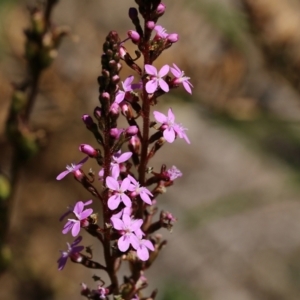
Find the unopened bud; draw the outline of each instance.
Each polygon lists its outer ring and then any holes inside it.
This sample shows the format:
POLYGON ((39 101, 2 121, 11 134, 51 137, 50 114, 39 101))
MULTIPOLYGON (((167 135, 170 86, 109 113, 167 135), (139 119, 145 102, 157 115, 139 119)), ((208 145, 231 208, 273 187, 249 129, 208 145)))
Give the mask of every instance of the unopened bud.
POLYGON ((102 111, 100 107, 96 107, 94 110, 94 115, 97 119, 98 121, 101 117, 102 113, 102 111))
POLYGON ((138 18, 138 12, 136 8, 132 7, 129 8, 129 13, 128 13, 131 20, 134 20, 138 18))
POLYGON ((139 153, 141 144, 140 139, 136 136, 132 136, 129 141, 129 145, 128 145, 130 150, 135 153, 139 153))
POLYGON ((167 39, 169 42, 174 43, 178 41, 179 37, 180 36, 176 33, 171 33, 173 34, 168 34, 167 39))
POLYGON ((79 150, 84 153, 91 157, 97 157, 98 155, 98 151, 91 146, 87 144, 82 144, 79 146, 79 150))
POLYGON ((110 136, 114 138, 114 139, 118 139, 123 131, 123 129, 113 128, 111 128, 110 131, 110 136))
POLYGON ((140 40, 140 34, 139 36, 138 32, 131 30, 130 29, 127 33, 128 37, 131 39, 134 44, 137 44, 140 40))
POLYGON ((136 135, 138 132, 138 127, 134 125, 133 126, 129 126, 125 131, 126 135, 131 136, 136 135))
POLYGON ((93 119, 88 115, 86 114, 82 116, 82 119, 85 124, 87 127, 91 127, 94 123, 93 119))
POLYGON ((112 78, 112 82, 116 84, 120 82, 120 77, 118 75, 114 75, 112 78))
POLYGON ((153 30, 155 26, 156 25, 154 21, 149 21, 146 23, 146 27, 151 30, 153 30))
POLYGON ((160 3, 157 8, 156 10, 156 14, 159 16, 162 16, 164 13, 166 8, 165 4, 161 3, 160 3))

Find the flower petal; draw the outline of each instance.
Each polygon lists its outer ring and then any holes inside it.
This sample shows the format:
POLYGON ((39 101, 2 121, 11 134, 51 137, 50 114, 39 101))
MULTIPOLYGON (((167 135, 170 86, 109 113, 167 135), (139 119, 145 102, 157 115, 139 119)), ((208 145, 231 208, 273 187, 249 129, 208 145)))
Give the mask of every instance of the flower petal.
POLYGON ((167 123, 168 120, 166 116, 162 113, 158 111, 153 111, 153 114, 156 121, 163 124, 163 123, 167 123))
POLYGON ((64 177, 70 173, 70 171, 66 170, 62 172, 56 177, 56 180, 60 180, 64 178, 64 177))
POLYGON ((138 256, 140 260, 145 261, 147 261, 149 258, 149 254, 148 250, 145 246, 141 245, 140 246, 137 250, 137 256, 138 256))
POLYGON ((127 191, 129 186, 130 186, 130 182, 129 178, 125 177, 127 178, 123 178, 125 179, 122 181, 120 189, 124 192, 127 191))
POLYGON ((150 75, 157 76, 158 72, 157 74, 157 70, 153 65, 145 64, 145 69, 146 73, 150 75))
POLYGON ((146 84, 145 88, 147 92, 148 93, 150 94, 154 93, 157 89, 158 85, 158 81, 155 77, 155 79, 149 80, 146 84))
POLYGON ((188 93, 191 94, 192 94, 192 91, 188 81, 185 81, 181 84, 183 84, 183 86, 188 93))
POLYGON ((111 222, 112 224, 114 229, 119 230, 123 230, 124 228, 124 226, 123 221, 115 217, 113 217, 111 218, 111 222))
POLYGON ((63 230, 62 231, 63 234, 67 234, 72 228, 74 223, 73 221, 68 221, 64 226, 63 230))
POLYGON ((175 132, 173 128, 168 128, 164 130, 163 135, 167 142, 171 143, 174 142, 175 138, 175 132))
POLYGON ((122 154, 116 159, 114 160, 118 163, 121 163, 127 161, 130 157, 131 159, 132 153, 133 152, 126 152, 122 154))
POLYGON ((164 77, 163 76, 167 75, 167 72, 168 74, 170 68, 169 65, 164 65, 160 70, 158 73, 159 78, 160 77, 164 77))
POLYGON ((115 209, 119 206, 120 202, 121 201, 120 196, 116 195, 111 196, 108 200, 108 206, 110 210, 114 210, 115 209))
POLYGON ((169 85, 162 79, 159 80, 159 85, 162 90, 167 93, 168 91, 169 93, 169 85))
POLYGON ((80 218, 80 220, 86 219, 88 217, 93 213, 93 209, 90 208, 85 210, 81 213, 80 218))
POLYGON ((106 184, 109 189, 114 190, 114 191, 119 190, 119 185, 118 181, 114 178, 110 176, 109 175, 106 179, 106 184))
POLYGON ((80 230, 80 221, 76 221, 75 223, 74 221, 74 224, 72 228, 72 236, 75 237, 79 234, 80 230))
POLYGON ((79 220, 80 218, 80 214, 82 213, 84 206, 83 202, 82 201, 78 201, 75 206, 73 210, 74 213, 79 220))
POLYGON ((132 203, 129 197, 125 194, 124 193, 121 197, 122 202, 123 202, 126 207, 131 207, 132 205, 132 203))
POLYGON ((120 251, 124 252, 128 250, 130 244, 129 237, 125 235, 123 235, 123 236, 119 238, 118 243, 118 247, 120 251))

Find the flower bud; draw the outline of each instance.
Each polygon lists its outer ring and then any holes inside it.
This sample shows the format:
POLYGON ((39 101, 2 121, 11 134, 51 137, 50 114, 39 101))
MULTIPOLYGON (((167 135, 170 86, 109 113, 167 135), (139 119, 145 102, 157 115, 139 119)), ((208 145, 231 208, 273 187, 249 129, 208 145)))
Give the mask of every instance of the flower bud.
POLYGON ((133 126, 129 126, 125 131, 126 135, 131 136, 136 135, 138 132, 138 127, 134 125, 133 126))
POLYGON ((119 112, 119 104, 115 102, 113 103, 112 104, 110 108, 110 113, 115 116, 118 116, 119 112))
POLYGON ((165 4, 161 3, 160 3, 157 8, 156 10, 156 14, 159 16, 162 16, 164 13, 166 8, 165 4))
POLYGON ((131 152, 135 153, 139 153, 141 144, 140 139, 136 136, 132 136, 129 141, 129 142, 128 146, 131 152))
POLYGON ((110 94, 108 92, 104 92, 100 95, 100 99, 105 101, 108 102, 110 101, 110 94))
POLYGON ((123 129, 113 128, 111 128, 110 131, 110 136, 114 138, 114 139, 118 139, 123 131, 123 129))
POLYGON ((129 9, 129 13, 128 13, 131 20, 136 20, 138 17, 138 12, 136 8, 134 7, 130 7, 129 9))
POLYGON ((95 149, 91 146, 87 144, 82 144, 79 146, 79 150, 84 153, 91 157, 97 157, 98 155, 98 153, 96 149, 95 149))
POLYGON ((130 29, 127 33, 128 37, 131 39, 134 44, 137 44, 140 40, 140 34, 139 36, 138 32, 131 30, 130 29))
POLYGON ((146 24, 146 26, 148 29, 153 30, 155 26, 155 22, 153 21, 148 21, 146 24))
POLYGON ((83 122, 84 122, 87 127, 91 127, 94 123, 93 119, 91 118, 92 117, 86 114, 85 113, 82 117, 83 122))
POLYGON ((180 36, 176 33, 171 33, 173 34, 168 34, 167 39, 169 42, 174 43, 178 41, 179 37, 180 36))
POLYGON ((120 45, 119 52, 120 56, 123 60, 124 59, 126 54, 127 54, 127 51, 125 47, 121 46, 120 45))
POLYGON ((112 82, 116 84, 118 84, 120 81, 120 77, 118 75, 114 75, 112 78, 112 82))
POLYGON ((97 119, 98 121, 101 117, 102 113, 102 109, 101 108, 97 106, 94 110, 94 115, 97 119))

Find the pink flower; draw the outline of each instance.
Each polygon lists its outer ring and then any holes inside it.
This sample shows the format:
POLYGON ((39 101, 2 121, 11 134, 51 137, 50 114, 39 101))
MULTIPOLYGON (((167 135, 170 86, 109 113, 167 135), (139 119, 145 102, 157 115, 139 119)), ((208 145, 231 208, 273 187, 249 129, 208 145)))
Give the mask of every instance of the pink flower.
POLYGON ((176 78, 174 81, 175 84, 179 84, 182 83, 183 85, 183 86, 188 93, 192 94, 191 86, 192 88, 193 86, 189 81, 190 77, 186 77, 184 73, 184 71, 181 71, 176 64, 173 63, 174 69, 172 66, 170 69, 172 73, 176 78))
POLYGON ((118 230, 123 235, 119 238, 118 243, 118 247, 120 251, 125 252, 127 251, 130 245, 130 244, 136 249, 139 245, 139 238, 141 238, 143 234, 143 233, 140 228, 144 220, 140 219, 134 220, 129 215, 125 213, 123 213, 122 220, 117 218, 114 218, 112 222, 114 229, 118 230))
POLYGON ((131 207, 132 204, 130 198, 124 193, 127 191, 130 184, 130 180, 126 177, 119 185, 119 183, 115 178, 108 176, 106 179, 106 183, 107 187, 113 191, 114 191, 113 195, 108 199, 108 205, 109 209, 113 210, 117 208, 119 206, 120 202, 123 202, 126 207, 131 207))
POLYGON ((169 91, 169 87, 168 85, 162 77, 166 75, 169 71, 169 67, 168 65, 164 65, 160 70, 158 73, 157 69, 154 66, 146 64, 145 66, 145 70, 147 74, 151 75, 151 79, 146 83, 146 89, 147 93, 151 94, 155 92, 157 90, 158 86, 165 92, 167 92, 169 91))
POLYGON ((87 218, 92 214, 93 210, 93 209, 90 208, 85 210, 84 209, 85 204, 81 201, 77 202, 73 210, 73 212, 77 218, 77 220, 73 219, 68 219, 68 221, 65 225, 62 231, 63 234, 67 234, 71 229, 72 231, 72 237, 76 237, 79 233, 81 226, 85 227, 89 225, 87 218))
MULTIPOLYGON (((73 212, 75 205, 71 205, 66 208, 68 208, 67 212, 64 213, 59 219, 59 221, 61 221, 68 215, 73 212)), ((89 201, 83 202, 84 207, 85 206, 89 205, 94 201, 90 200, 87 200, 89 201)))
MULTIPOLYGON (((122 154, 120 149, 118 152, 114 153, 112 157, 113 161, 111 162, 110 169, 113 178, 114 177, 116 179, 118 178, 122 168, 124 162, 131 158, 132 154, 132 152, 126 152, 122 154)), ((104 176, 104 170, 102 169, 101 169, 98 174, 100 178, 104 176)))
POLYGON ((128 190, 132 192, 131 196, 134 197, 135 197, 138 195, 140 195, 141 199, 146 203, 149 205, 152 205, 152 202, 149 196, 153 196, 151 192, 146 188, 144 187, 140 187, 140 185, 138 181, 133 177, 129 175, 128 176, 128 177, 132 184, 128 187, 128 190))
POLYGON ((171 168, 167 170, 167 173, 171 181, 173 181, 178 178, 181 177, 182 177, 182 173, 176 166, 172 166, 171 168))
POLYGON ((154 28, 154 29, 156 32, 155 40, 156 39, 162 38, 161 39, 167 38, 168 35, 165 28, 164 28, 160 25, 156 25, 154 28))
POLYGON ((175 140, 176 134, 180 138, 184 138, 187 143, 190 144, 190 142, 185 132, 187 129, 182 127, 182 125, 180 124, 175 123, 175 116, 173 113, 171 107, 168 111, 168 116, 165 115, 157 111, 153 112, 155 118, 157 122, 162 123, 163 135, 167 142, 171 143, 175 140))
POLYGON ((73 173, 75 177, 77 176, 81 176, 81 174, 80 169, 83 165, 88 159, 89 157, 87 156, 77 164, 73 163, 69 166, 67 164, 66 169, 68 169, 64 171, 59 174, 56 178, 56 180, 60 180, 64 178, 64 177, 70 173, 73 173))
POLYGON ((147 261, 149 258, 149 250, 154 251, 154 247, 152 243, 149 240, 145 239, 140 239, 139 242, 138 247, 135 248, 135 250, 137 251, 137 255, 141 261, 147 261))

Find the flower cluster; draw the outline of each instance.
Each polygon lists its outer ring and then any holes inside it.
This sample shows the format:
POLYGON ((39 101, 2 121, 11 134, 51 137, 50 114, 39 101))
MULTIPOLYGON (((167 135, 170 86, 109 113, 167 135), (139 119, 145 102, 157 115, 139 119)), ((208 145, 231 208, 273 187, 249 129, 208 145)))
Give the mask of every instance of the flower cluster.
MULTIPOLYGON (((127 300, 141 299, 141 292, 148 284, 143 272, 151 266, 166 243, 156 232, 163 227, 171 231, 176 218, 169 212, 161 211, 158 217, 158 196, 164 193, 182 173, 174 166, 168 169, 164 163, 158 171, 150 167, 149 162, 162 146, 172 143, 178 138, 183 139, 190 144, 185 127, 175 121, 175 115, 171 107, 166 114, 155 110, 151 114, 151 108, 161 96, 182 85, 188 93, 192 94, 192 86, 190 80, 176 64, 162 66, 159 70, 152 64, 160 54, 178 41, 178 33, 169 33, 156 22, 164 14, 166 6, 158 0, 137 1, 139 8, 129 8, 129 16, 136 29, 128 31, 128 39, 122 41, 114 30, 109 33, 103 45, 103 53, 101 57, 102 71, 98 78, 99 88, 99 105, 94 110, 94 117, 84 113, 82 119, 86 127, 95 138, 98 148, 88 144, 80 144, 79 151, 86 155, 78 164, 72 164, 55 178, 59 181, 69 174, 73 174, 75 179, 92 195, 93 200, 78 201, 65 212, 60 220, 68 218, 62 230, 63 234, 71 233, 75 240, 66 251, 62 251, 58 262, 59 270, 63 269, 68 259, 83 266, 107 272, 111 281, 108 285, 97 277, 102 283, 97 289, 90 289, 83 283, 81 294, 89 299, 106 299, 111 295, 127 300), (92 247, 86 247, 84 254, 84 247, 78 245, 82 238, 79 234, 81 229, 97 239, 104 248, 104 264, 93 260, 92 247), (118 271, 124 260, 130 264, 131 275, 125 278, 123 284, 119 284, 118 271), (136 73, 122 81, 120 80, 121 60, 136 73), (139 48, 136 52, 137 58, 132 58, 125 47, 125 42, 129 39, 139 48), (121 114, 129 125, 124 128, 118 128, 118 120, 121 114), (87 163, 96 162, 96 170, 90 169, 87 174, 83 167, 87 163), (88 205, 100 205, 100 218, 88 205), (140 56, 144 56, 145 64, 141 67, 136 62, 140 56), (145 22, 145 26, 141 28, 138 10, 145 22)), ((156 291, 144 299, 155 299, 156 291)))

